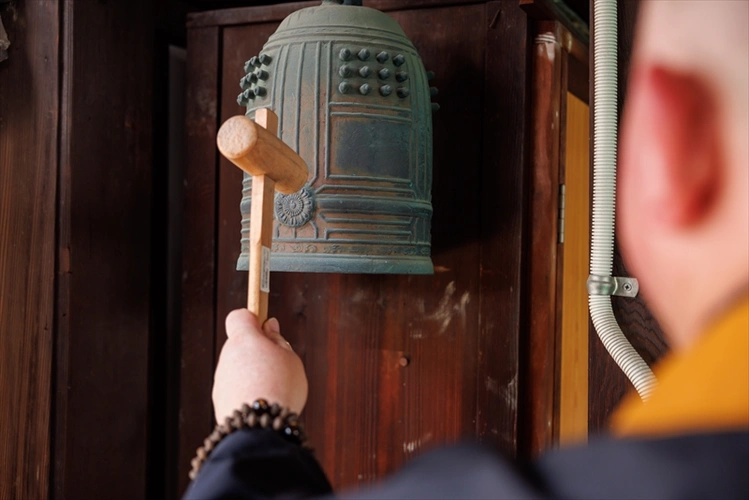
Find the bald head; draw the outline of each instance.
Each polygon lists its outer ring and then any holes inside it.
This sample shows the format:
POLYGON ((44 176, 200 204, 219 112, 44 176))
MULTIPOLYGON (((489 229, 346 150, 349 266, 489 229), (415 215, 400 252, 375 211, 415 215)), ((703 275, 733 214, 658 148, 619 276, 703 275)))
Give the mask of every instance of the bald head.
POLYGON ((676 348, 689 346, 719 313, 737 299, 749 293, 749 2, 741 0, 643 1, 620 142, 619 183, 619 237, 629 269, 640 281, 643 293, 676 348))

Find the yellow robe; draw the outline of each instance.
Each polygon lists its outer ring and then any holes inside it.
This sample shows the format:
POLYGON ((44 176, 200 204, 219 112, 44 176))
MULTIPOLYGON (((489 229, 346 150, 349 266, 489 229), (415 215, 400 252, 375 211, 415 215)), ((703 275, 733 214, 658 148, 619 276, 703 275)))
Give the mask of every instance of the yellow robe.
POLYGON ((719 320, 687 351, 667 356, 655 371, 659 385, 645 404, 634 393, 628 396, 612 418, 612 432, 619 437, 659 437, 717 431, 728 431, 749 429, 749 296, 719 320))

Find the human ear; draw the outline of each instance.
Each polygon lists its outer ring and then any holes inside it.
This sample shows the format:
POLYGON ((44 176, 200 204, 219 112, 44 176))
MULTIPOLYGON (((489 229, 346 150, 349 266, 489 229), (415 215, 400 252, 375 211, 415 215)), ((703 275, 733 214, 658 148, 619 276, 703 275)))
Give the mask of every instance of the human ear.
POLYGON ((623 154, 629 161, 624 168, 637 170, 638 188, 635 196, 640 207, 663 229, 683 229, 698 223, 710 212, 720 186, 722 171, 720 136, 712 91, 696 76, 682 73, 660 66, 647 66, 637 69, 631 82, 627 137, 623 141, 623 154))

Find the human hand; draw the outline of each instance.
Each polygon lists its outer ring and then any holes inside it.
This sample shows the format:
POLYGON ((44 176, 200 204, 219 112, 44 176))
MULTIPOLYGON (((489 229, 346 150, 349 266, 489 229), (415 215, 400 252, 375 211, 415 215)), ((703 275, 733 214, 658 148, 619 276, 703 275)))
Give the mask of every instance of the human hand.
POLYGON ((281 335, 278 321, 274 318, 268 319, 261 329, 256 316, 245 309, 239 309, 231 312, 226 319, 227 340, 222 349, 214 377, 214 383, 212 396, 216 420, 220 423, 235 410, 240 408, 244 403, 250 404, 255 400, 261 398, 288 408, 294 413, 301 413, 306 403, 308 392, 308 384, 302 361, 289 344, 281 335))

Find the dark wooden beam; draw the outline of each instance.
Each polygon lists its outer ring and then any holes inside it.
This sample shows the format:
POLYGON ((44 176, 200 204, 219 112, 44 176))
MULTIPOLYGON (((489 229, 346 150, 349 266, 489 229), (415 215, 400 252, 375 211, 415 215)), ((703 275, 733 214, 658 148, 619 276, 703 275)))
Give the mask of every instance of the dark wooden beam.
POLYGON ((0 15, 11 42, 7 60, 0 62, 0 399, 3 403, 0 407, 0 498, 47 498, 50 466, 51 378, 53 347, 55 259, 55 216, 58 163, 57 143, 59 106, 59 23, 60 7, 57 2, 17 2, 14 6, 0 5, 0 15))
POLYGON ((69 0, 62 3, 62 56, 59 201, 58 208, 58 271, 57 296, 54 482, 53 495, 60 498, 144 498, 149 492, 147 483, 149 451, 149 364, 151 333, 151 190, 153 161, 152 126, 153 115, 154 21, 151 1, 111 2, 76 2, 69 0))

